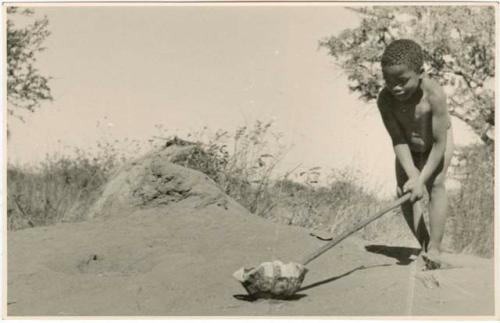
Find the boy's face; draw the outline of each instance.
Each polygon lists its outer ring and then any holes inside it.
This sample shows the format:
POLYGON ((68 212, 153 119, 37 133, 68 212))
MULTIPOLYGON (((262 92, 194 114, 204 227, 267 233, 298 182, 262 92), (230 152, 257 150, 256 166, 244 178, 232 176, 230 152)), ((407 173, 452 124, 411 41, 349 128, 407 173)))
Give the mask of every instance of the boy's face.
POLYGON ((418 88, 423 71, 417 72, 410 68, 404 64, 399 65, 385 66, 382 70, 384 79, 386 83, 386 86, 392 95, 399 101, 405 101, 409 99, 415 92, 418 88))

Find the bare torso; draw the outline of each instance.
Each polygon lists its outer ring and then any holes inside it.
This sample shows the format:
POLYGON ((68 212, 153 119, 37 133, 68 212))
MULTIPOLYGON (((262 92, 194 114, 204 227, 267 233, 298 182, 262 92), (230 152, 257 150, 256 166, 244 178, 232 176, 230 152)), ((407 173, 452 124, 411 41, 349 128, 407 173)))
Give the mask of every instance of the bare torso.
POLYGON ((388 106, 400 126, 407 143, 412 151, 417 152, 427 152, 431 150, 433 144, 432 115, 431 106, 428 98, 433 89, 435 82, 429 79, 423 78, 418 90, 412 98, 406 102, 401 102, 392 97, 388 92, 385 93, 388 106))

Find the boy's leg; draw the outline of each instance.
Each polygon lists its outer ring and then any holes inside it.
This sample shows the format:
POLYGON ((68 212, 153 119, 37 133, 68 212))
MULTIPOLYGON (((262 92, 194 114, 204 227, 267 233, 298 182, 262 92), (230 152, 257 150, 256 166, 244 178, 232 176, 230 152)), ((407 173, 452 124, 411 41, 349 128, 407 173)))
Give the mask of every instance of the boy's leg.
MULTIPOLYGON (((424 221, 422 208, 421 203, 422 202, 418 201, 413 204, 409 202, 404 203, 401 207, 403 215, 410 229, 414 235, 421 246, 423 251, 426 251, 429 243, 429 234, 424 221)), ((397 192, 398 196, 401 196, 403 193, 402 188, 408 179, 407 175, 397 159, 396 160, 396 166, 397 192)))
POLYGON ((441 243, 443 238, 448 208, 448 199, 445 185, 446 173, 452 158, 454 147, 451 131, 448 131, 448 137, 446 150, 442 161, 431 178, 426 184, 430 199, 429 214, 430 233, 429 252, 429 256, 439 256, 441 249, 441 243))

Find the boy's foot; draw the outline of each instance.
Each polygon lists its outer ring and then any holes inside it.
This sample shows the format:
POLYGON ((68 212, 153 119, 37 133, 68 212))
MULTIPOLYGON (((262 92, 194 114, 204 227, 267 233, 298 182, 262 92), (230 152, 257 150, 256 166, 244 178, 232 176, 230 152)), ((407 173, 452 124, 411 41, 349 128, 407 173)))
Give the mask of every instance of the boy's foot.
POLYGON ((434 255, 430 256, 431 255, 425 253, 423 254, 422 255, 422 259, 424 260, 425 266, 425 270, 434 270, 439 269, 442 267, 442 263, 440 259, 434 255))
POLYGON ((431 246, 428 246, 427 252, 422 253, 422 259, 424 260, 425 266, 425 270, 432 270, 441 269, 442 265, 442 261, 441 254, 440 250, 431 246))
POLYGON ((430 251, 426 253, 424 253, 421 255, 424 262, 425 266, 423 270, 429 270, 448 269, 457 268, 460 266, 456 266, 444 260, 441 254, 441 253, 430 251))

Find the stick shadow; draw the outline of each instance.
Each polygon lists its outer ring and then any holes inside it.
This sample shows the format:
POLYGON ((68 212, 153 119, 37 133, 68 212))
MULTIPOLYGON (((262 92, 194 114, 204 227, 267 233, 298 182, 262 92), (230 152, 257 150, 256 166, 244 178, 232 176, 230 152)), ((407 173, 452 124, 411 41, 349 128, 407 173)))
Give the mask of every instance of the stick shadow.
POLYGON ((365 266, 363 265, 355 268, 343 274, 333 277, 316 282, 306 286, 302 287, 298 290, 299 292, 307 290, 312 288, 332 282, 347 276, 357 271, 362 270, 378 267, 384 267, 393 265, 391 264, 380 264, 378 265, 365 266))
MULTIPOLYGON (((359 270, 363 270, 377 267, 381 267, 392 266, 392 264, 380 264, 376 265, 365 266, 363 265, 355 268, 343 274, 326 279, 316 282, 306 286, 301 287, 298 291, 298 293, 288 297, 281 299, 272 297, 271 299, 275 301, 285 300, 288 301, 294 301, 299 300, 307 296, 307 294, 301 294, 300 292, 322 285, 332 282, 347 276, 359 270)), ((236 294, 232 296, 241 301, 253 302, 262 299, 268 299, 266 298, 253 296, 246 294, 236 294)))
POLYGON ((253 302, 258 300, 265 299, 272 301, 294 301, 299 300, 307 296, 306 294, 295 294, 291 296, 285 298, 267 297, 268 298, 252 296, 247 294, 237 294, 232 296, 235 298, 241 301, 253 302))
POLYGON ((398 261, 397 264, 400 265, 409 265, 413 261, 410 257, 413 255, 417 256, 420 252, 420 249, 416 248, 403 247, 380 245, 368 245, 364 247, 366 251, 387 256, 388 257, 394 258, 398 261))

